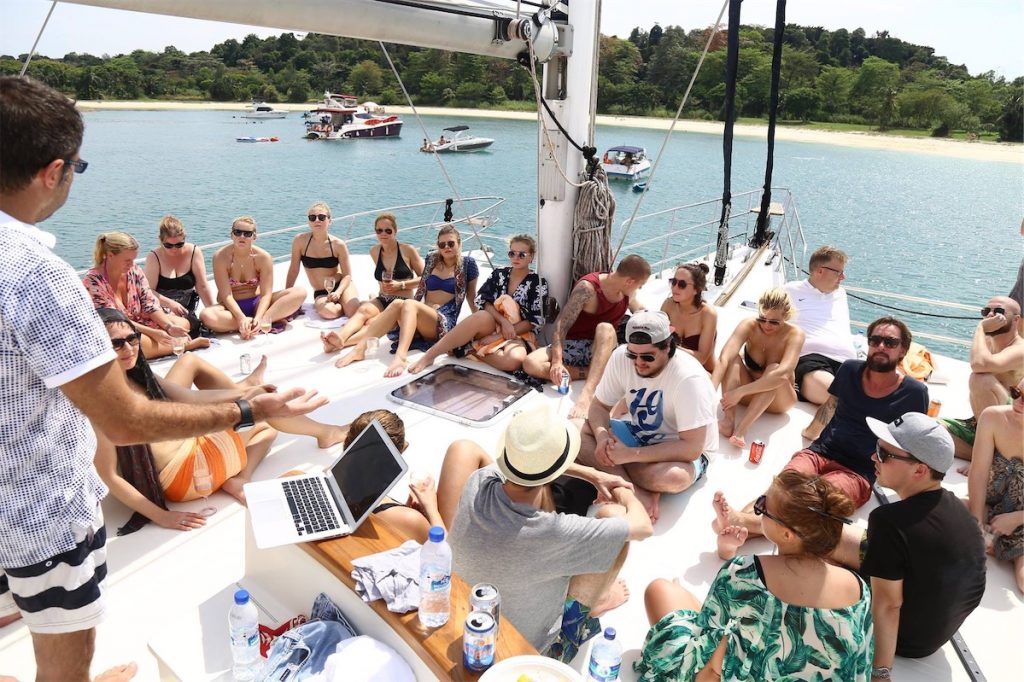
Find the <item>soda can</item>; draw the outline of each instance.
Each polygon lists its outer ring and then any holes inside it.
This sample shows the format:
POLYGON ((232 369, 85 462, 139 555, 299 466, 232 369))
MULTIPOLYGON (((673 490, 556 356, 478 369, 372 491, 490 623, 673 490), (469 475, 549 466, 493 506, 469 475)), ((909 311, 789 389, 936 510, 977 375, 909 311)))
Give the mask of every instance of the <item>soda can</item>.
POLYGON ((750 444, 749 457, 749 461, 754 464, 759 464, 763 456, 765 448, 765 443, 761 440, 755 440, 750 444))
POLYGON ((251 354, 247 353, 243 353, 240 357, 240 370, 241 374, 246 375, 250 374, 252 371, 252 358, 251 354))
POLYGON ((942 404, 940 400, 932 398, 930 401, 927 411, 927 416, 934 418, 938 416, 941 409, 942 404))
POLYGON ((567 395, 569 392, 571 380, 571 377, 568 371, 563 369, 560 381, 557 388, 558 392, 563 395, 567 395))
POLYGON ((487 611, 474 611, 467 615, 464 627, 463 646, 463 662, 466 669, 472 672, 481 672, 493 665, 495 659, 496 637, 497 627, 495 619, 487 611))
POLYGON ((476 585, 471 589, 470 596, 470 611, 483 611, 492 615, 495 621, 496 625, 500 624, 500 596, 498 590, 494 585, 486 583, 481 583, 476 585))

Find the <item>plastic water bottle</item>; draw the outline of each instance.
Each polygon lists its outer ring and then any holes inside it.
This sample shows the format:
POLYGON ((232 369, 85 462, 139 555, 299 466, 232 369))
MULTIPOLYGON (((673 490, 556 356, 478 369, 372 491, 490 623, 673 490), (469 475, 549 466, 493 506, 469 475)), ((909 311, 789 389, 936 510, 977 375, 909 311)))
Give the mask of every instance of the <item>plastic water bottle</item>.
POLYGON ((234 604, 231 608, 228 615, 231 651, 233 664, 232 671, 233 679, 237 682, 248 682, 255 679, 261 660, 259 649, 258 616, 257 608, 251 601, 247 590, 241 589, 234 594, 234 604))
POLYGON ((622 646, 616 639, 616 631, 612 628, 606 628, 603 637, 596 641, 592 646, 588 669, 588 679, 597 682, 611 682, 618 680, 622 657, 622 646))
POLYGON ((451 548, 445 540, 445 530, 438 525, 430 528, 428 542, 423 545, 420 554, 420 599, 418 615, 420 623, 425 627, 432 628, 440 627, 448 621, 450 614, 450 589, 452 554, 451 548))

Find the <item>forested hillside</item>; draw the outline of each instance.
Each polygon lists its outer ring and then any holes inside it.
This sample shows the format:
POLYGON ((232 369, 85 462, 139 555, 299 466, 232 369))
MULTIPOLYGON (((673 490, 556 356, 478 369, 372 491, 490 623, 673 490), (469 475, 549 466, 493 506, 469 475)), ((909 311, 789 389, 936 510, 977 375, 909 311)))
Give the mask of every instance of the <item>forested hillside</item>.
MULTIPOLYGON (((882 31, 869 38, 862 29, 829 31, 819 27, 787 26, 783 56, 781 119, 869 125, 883 130, 894 127, 921 129, 941 137, 957 131, 1020 142, 1024 128, 1024 76, 1010 82, 989 72, 972 76, 964 66, 952 64, 929 47, 907 43, 882 31)), ((286 32, 276 37, 224 41, 207 52, 184 53, 171 46, 159 54, 140 50, 115 57, 71 53, 58 59, 35 56, 28 73, 80 99, 164 99, 245 101, 258 97, 270 102, 307 102, 316 100, 324 90, 350 93, 385 104, 401 103, 401 90, 376 43, 311 33, 301 38, 286 32)), ((649 30, 635 28, 627 39, 610 36, 601 37, 598 108, 601 113, 665 116, 674 113, 706 41, 708 30, 655 25, 649 30)), ((529 109, 534 101, 528 71, 510 61, 395 45, 388 47, 406 87, 418 105, 529 109)), ((740 117, 766 117, 770 81, 773 28, 741 27, 737 106, 740 117)), ((721 118, 724 97, 725 33, 719 33, 699 75, 683 116, 707 119, 721 118)), ((0 56, 0 73, 18 73, 22 57, 0 56)))

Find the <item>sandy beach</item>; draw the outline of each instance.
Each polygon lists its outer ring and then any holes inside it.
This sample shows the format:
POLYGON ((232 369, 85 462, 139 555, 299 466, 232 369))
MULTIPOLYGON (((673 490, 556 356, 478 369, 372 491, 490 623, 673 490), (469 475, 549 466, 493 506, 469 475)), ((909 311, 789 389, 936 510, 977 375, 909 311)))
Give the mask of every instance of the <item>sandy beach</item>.
MULTIPOLYGON (((928 154, 984 161, 1024 164, 1024 145, 992 142, 973 142, 936 138, 909 138, 862 132, 845 132, 785 127, 781 126, 776 129, 776 140, 928 154)), ((83 101, 77 103, 81 111, 114 110, 213 110, 231 112, 244 112, 247 106, 242 103, 154 101, 83 101)), ((497 118, 511 120, 535 120, 536 113, 524 112, 432 107, 418 107, 420 115, 468 118, 497 118)), ((603 125, 663 130, 668 130, 672 119, 597 115, 597 125, 603 125)), ((724 124, 714 121, 679 120, 674 129, 681 132, 721 135, 724 124)), ((767 127, 762 125, 737 124, 734 132, 738 136, 766 139, 767 127)), ((297 112, 310 110, 314 104, 274 104, 277 109, 297 112)), ((407 116, 413 114, 410 107, 393 106, 388 108, 390 112, 407 116)))

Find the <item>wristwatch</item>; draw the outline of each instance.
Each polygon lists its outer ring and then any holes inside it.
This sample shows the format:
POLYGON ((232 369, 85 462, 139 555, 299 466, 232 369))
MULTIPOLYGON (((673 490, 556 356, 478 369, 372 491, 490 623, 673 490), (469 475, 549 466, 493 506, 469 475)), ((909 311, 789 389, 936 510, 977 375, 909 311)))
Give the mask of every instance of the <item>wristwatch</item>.
POLYGON ((254 426, 253 414, 252 409, 248 401, 243 399, 239 399, 234 402, 238 406, 240 413, 240 421, 234 425, 233 430, 237 432, 246 431, 254 426))
POLYGON ((878 667, 873 667, 871 672, 872 678, 887 680, 891 679, 892 667, 880 666, 878 667))

